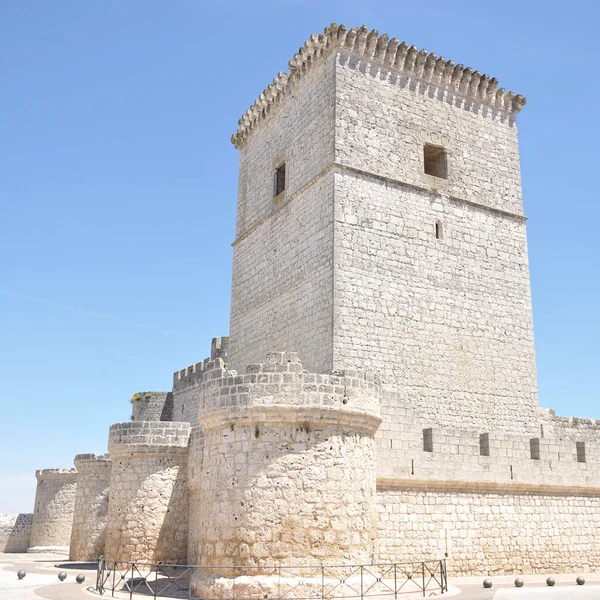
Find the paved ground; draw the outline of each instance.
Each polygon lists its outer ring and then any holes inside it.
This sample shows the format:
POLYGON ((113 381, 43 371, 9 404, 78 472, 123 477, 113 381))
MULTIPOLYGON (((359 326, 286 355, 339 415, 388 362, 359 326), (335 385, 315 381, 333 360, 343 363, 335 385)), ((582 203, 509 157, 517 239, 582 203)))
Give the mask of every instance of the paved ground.
MULTIPOLYGON (((66 556, 53 554, 0 554, 0 600, 37 600, 44 598, 51 600, 65 600, 90 599, 89 587, 95 583, 95 565, 82 563, 69 563, 66 556), (86 581, 81 586, 75 582, 76 575, 80 573, 86 575, 86 581), (18 580, 16 574, 19 569, 27 570, 27 576, 22 580, 18 580), (60 582, 56 576, 63 569, 68 575, 66 581, 60 582)), ((454 578, 450 580, 450 596, 464 600, 600 600, 600 574, 583 574, 587 581, 583 587, 575 584, 576 575, 562 575, 554 576, 558 584, 552 588, 545 585, 545 575, 522 576, 526 585, 522 588, 514 588, 514 577, 493 577, 493 589, 483 589, 482 584, 483 578, 454 578)))
POLYGON ((39 600, 43 598, 54 600, 68 600, 90 598, 85 589, 95 583, 95 566, 90 570, 91 565, 72 563, 67 563, 68 556, 53 554, 0 554, 0 600, 39 600), (82 585, 75 583, 75 578, 78 573, 84 574, 87 578, 82 585), (18 580, 16 574, 21 568, 28 573, 23 580, 18 580), (63 582, 59 581, 57 575, 62 570, 67 573, 67 579, 63 582))
POLYGON ((456 597, 462 600, 600 600, 600 574, 588 574, 582 573, 586 580, 585 585, 579 587, 576 583, 577 574, 559 575, 553 576, 557 583, 554 587, 548 587, 545 583, 547 575, 525 575, 521 577, 526 584, 521 588, 514 587, 514 577, 492 577, 493 585, 492 589, 484 589, 482 585, 484 577, 472 578, 451 578, 449 582, 451 587, 461 589, 456 597))

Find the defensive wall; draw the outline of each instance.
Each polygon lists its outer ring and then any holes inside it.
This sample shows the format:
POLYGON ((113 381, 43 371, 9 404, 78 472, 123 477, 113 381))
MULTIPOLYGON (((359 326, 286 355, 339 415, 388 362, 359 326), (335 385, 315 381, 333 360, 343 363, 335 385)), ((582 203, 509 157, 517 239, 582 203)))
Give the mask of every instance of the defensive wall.
POLYGON ((21 513, 19 514, 0 514, 0 553, 19 553, 26 552, 30 546, 31 529, 33 518, 33 513, 21 513))

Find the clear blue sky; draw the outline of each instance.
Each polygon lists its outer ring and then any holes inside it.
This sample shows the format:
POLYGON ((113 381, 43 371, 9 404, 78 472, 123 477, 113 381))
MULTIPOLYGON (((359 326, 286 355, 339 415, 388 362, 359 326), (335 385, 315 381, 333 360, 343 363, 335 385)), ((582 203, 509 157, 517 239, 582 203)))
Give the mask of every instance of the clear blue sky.
POLYGON ((44 2, 4 0, 0 3, 0 58, 3 90, 0 99, 0 337, 1 424, 0 449, 0 512, 32 510, 36 468, 69 467, 76 452, 104 452, 109 424, 129 419, 131 394, 141 390, 170 390, 172 372, 208 356, 211 337, 227 334, 238 154, 229 141, 240 116, 310 35, 333 21, 351 26, 363 24, 500 78, 500 85, 526 95, 529 102, 519 116, 523 182, 529 237, 540 403, 561 413, 600 418, 597 377, 600 355, 598 138, 598 28, 600 5, 594 1, 498 3, 476 1, 304 0, 293 1, 107 0, 44 2))

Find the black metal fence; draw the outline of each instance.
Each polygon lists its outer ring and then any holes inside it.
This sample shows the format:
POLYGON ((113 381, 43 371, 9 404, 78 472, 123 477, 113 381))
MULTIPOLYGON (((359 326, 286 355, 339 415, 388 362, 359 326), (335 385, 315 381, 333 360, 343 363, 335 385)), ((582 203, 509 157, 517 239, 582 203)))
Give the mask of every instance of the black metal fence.
POLYGON ((143 596, 154 598, 188 598, 190 579, 194 577, 194 597, 212 600, 297 600, 374 599, 379 596, 385 600, 412 597, 427 597, 441 595, 448 591, 446 560, 438 560, 404 563, 362 565, 320 566, 279 566, 261 567, 243 566, 229 567, 141 563, 114 561, 100 558, 98 567, 95 591, 100 594, 120 598, 131 598, 143 596))

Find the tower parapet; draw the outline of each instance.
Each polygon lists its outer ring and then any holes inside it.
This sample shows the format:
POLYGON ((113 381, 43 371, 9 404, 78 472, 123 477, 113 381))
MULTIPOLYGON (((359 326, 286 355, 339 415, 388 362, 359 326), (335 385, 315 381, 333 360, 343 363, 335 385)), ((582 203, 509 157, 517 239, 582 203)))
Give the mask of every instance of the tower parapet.
MULTIPOLYGON (((191 508, 190 527, 199 532, 196 562, 206 566, 291 564, 312 565, 323 563, 367 563, 373 559, 375 532, 375 458, 374 435, 379 423, 379 382, 376 375, 355 370, 328 374, 307 373, 295 353, 276 352, 268 354, 266 363, 248 366, 244 375, 226 371, 216 362, 216 376, 206 373, 198 418, 204 441, 195 446, 195 454, 190 454, 190 463, 202 465, 202 476, 197 483, 197 500, 191 508)), ((212 576, 220 577, 219 586, 227 585, 227 575, 216 568, 208 580, 205 572, 197 572, 191 585, 193 596, 208 597, 214 592, 212 576)), ((249 589, 254 589, 251 575, 248 579, 249 589)))
POLYGON ((132 421, 171 421, 173 410, 173 396, 172 392, 140 392, 133 395, 131 399, 132 407, 132 421))
POLYGON ((190 430, 189 423, 173 422, 149 422, 135 421, 115 424, 110 427, 108 448, 112 463, 108 517, 106 531, 105 555, 109 560, 185 563, 187 546, 187 447, 190 430))
POLYGON ((68 553, 72 529, 77 482, 77 474, 76 469, 44 469, 36 471, 37 485, 29 552, 53 552, 68 553))
POLYGON ((213 338, 211 344, 211 355, 205 360, 173 373, 173 406, 172 419, 191 423, 193 425, 197 424, 200 389, 206 372, 210 370, 212 378, 217 377, 216 368, 226 368, 229 349, 229 337, 225 336, 219 338, 213 338))
POLYGON ((75 499, 73 523, 70 546, 70 561, 92 561, 104 554, 105 537, 109 498, 110 479, 112 463, 108 454, 91 454, 79 454, 74 457, 74 462, 77 472, 77 486, 75 499))

